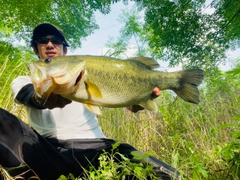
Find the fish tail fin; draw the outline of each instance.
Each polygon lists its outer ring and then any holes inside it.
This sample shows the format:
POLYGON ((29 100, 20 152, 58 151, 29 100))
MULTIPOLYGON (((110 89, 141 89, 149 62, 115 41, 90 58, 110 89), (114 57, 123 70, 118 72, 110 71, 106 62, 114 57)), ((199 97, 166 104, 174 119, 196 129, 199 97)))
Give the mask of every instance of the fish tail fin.
POLYGON ((198 88, 198 86, 202 83, 204 76, 204 71, 199 69, 193 69, 189 70, 185 70, 178 72, 181 73, 180 84, 179 88, 175 89, 173 89, 174 92, 185 101, 197 104, 200 102, 200 94, 198 88))

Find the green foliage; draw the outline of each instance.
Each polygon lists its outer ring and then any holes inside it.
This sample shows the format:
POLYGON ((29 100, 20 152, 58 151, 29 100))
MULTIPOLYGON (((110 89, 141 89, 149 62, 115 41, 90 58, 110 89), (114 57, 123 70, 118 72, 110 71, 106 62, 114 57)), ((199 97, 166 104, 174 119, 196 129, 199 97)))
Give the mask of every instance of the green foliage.
MULTIPOLYGON (((226 124, 223 128, 230 128, 232 129, 231 136, 232 134, 232 139, 228 142, 227 142, 225 147, 223 148, 221 152, 222 154, 222 158, 228 163, 229 171, 230 171, 229 174, 230 177, 236 177, 240 178, 240 125, 238 122, 240 118, 240 113, 239 113, 232 117, 232 118, 235 122, 230 124, 226 124)), ((232 70, 227 72, 230 76, 232 75, 233 77, 238 79, 239 81, 240 74, 240 62, 235 69, 232 70)), ((240 99, 238 96, 238 100, 240 103, 240 99)), ((238 89, 239 87, 239 82, 238 83, 238 89)))
POLYGON ((210 4, 217 9, 214 15, 215 15, 222 19, 220 20, 219 21, 219 29, 216 34, 219 36, 222 36, 222 43, 226 43, 226 47, 230 46, 228 45, 229 41, 232 41, 231 48, 239 47, 240 45, 240 29, 238 28, 240 20, 240 2, 238 1, 234 1, 223 0, 219 1, 214 1, 210 4))
POLYGON ((151 180, 152 179, 157 179, 155 178, 154 177, 154 173, 151 166, 145 166, 142 164, 129 162, 131 161, 123 155, 118 153, 113 155, 110 155, 106 153, 104 153, 100 156, 99 161, 100 159, 100 165, 98 169, 93 168, 86 174, 90 174, 85 178, 88 179, 93 179, 91 180, 98 179, 107 180, 107 179, 111 180, 113 179, 117 180, 122 179, 126 179, 126 177, 133 176, 133 175, 138 179, 147 179, 150 173, 151 180), (125 160, 120 162, 115 162, 114 158, 113 157, 117 155, 120 156, 120 157, 125 160))
MULTIPOLYGON (((81 40, 82 40, 93 32, 98 26, 95 21, 94 12, 98 10, 105 14, 110 12, 111 0, 106 0, 102 1, 94 0, 87 1, 83 0, 75 0, 63 1, 59 0, 51 1, 44 0, 40 1, 25 0, 20 2, 16 0, 9 0, 5 1, 0 1, 0 5, 1 9, 0 14, 0 31, 4 30, 4 36, 11 34, 18 40, 23 39, 28 42, 32 32, 33 28, 38 24, 44 22, 49 22, 54 24, 58 26, 63 29, 70 44, 72 48, 81 47, 81 40)), ((113 1, 118 3, 118 0, 113 1)))
MULTIPOLYGON (((164 48, 166 52, 163 59, 170 61, 171 66, 181 63, 191 66, 208 68, 208 61, 210 60, 213 66, 225 59, 226 58, 224 52, 230 47, 233 40, 240 40, 236 32, 231 39, 228 35, 228 28, 222 29, 222 24, 226 22, 223 18, 226 11, 232 11, 231 7, 224 6, 221 1, 212 1, 212 4, 216 4, 219 9, 225 9, 222 11, 217 11, 213 14, 208 14, 204 12, 203 8, 205 1, 172 1, 164 0, 157 3, 154 1, 142 1, 139 3, 139 7, 145 10, 145 27, 146 31, 153 30, 153 35, 150 39, 150 47, 160 48, 164 48), (219 29, 221 29, 221 34, 219 30, 219 29)), ((236 7, 233 9, 240 9, 239 3, 235 3, 236 7)), ((239 22, 236 17, 232 22, 236 23, 239 22)))
POLYGON ((62 175, 56 180, 81 180, 79 178, 75 178, 73 174, 70 173, 67 177, 63 175, 62 175))
POLYGON ((7 169, 6 171, 0 164, 0 178, 2 178, 8 180, 14 180, 14 178, 10 176, 8 172, 7 173, 7 169))
POLYGON ((237 137, 239 137, 239 117, 240 112, 239 107, 240 104, 239 97, 240 90, 239 85, 239 79, 231 75, 222 73, 220 71, 214 70, 215 76, 206 74, 206 81, 201 90, 201 102, 198 106, 185 102, 179 98, 175 98, 170 92, 166 91, 161 92, 160 98, 156 99, 159 106, 159 112, 155 114, 146 111, 134 114, 125 109, 117 109, 111 110, 107 109, 103 109, 104 116, 99 117, 100 123, 106 135, 115 139, 129 143, 138 148, 140 151, 147 152, 170 164, 191 179, 207 180, 223 179, 238 179, 239 175, 237 174, 239 166, 239 143, 237 137))
POLYGON ((0 100, 1 108, 3 108, 10 111, 15 111, 16 116, 17 115, 25 115, 21 108, 17 108, 17 107, 13 102, 13 94, 10 87, 12 80, 21 74, 21 75, 25 75, 29 74, 29 70, 27 69, 26 62, 28 62, 32 61, 36 59, 32 52, 28 51, 26 47, 15 47, 9 43, 2 41, 0 41, 0 64, 2 64, 0 68, 0 100))
MULTIPOLYGON (((229 73, 222 73, 216 69, 207 72, 204 85, 201 90, 201 103, 198 105, 193 105, 173 96, 169 91, 162 91, 160 97, 155 100, 159 106, 159 112, 156 114, 145 111, 136 114, 132 113, 125 108, 113 109, 102 108, 104 114, 98 117, 103 130, 107 137, 120 140, 122 142, 127 142, 140 150, 158 158, 178 169, 182 174, 186 175, 191 179, 204 179, 213 180, 218 179, 222 180, 229 179, 239 179, 239 145, 240 127, 239 123, 240 113, 240 99, 239 74, 234 75, 229 73)), ((10 88, 11 78, 15 77, 19 74, 27 74, 26 66, 21 62, 24 60, 29 61, 26 54, 20 54, 24 51, 18 50, 9 45, 9 50, 0 54, 0 59, 3 65, 0 78, 1 86, 1 90, 0 99, 1 107, 5 107, 9 111, 23 119, 26 119, 26 114, 22 112, 22 108, 14 105, 10 88), (11 56, 6 60, 8 53, 13 50, 17 52, 15 56, 11 56), (19 70, 15 70, 17 66, 19 70)), ((93 177, 106 175, 108 177, 114 174, 121 175, 119 168, 125 165, 132 167, 131 172, 138 174, 138 172, 145 173, 142 166, 136 168, 136 172, 134 172, 135 165, 130 165, 127 160, 124 164, 115 164, 109 155, 102 157, 103 162, 100 169, 93 169, 90 171, 86 171, 86 178, 90 177, 91 172, 93 177), (118 170, 113 168, 117 166, 118 170), (109 169, 110 174, 107 173, 109 169)), ((130 171, 127 167, 125 173, 130 171)), ((236 68, 234 72, 239 72, 236 68)), ((72 179, 77 177, 71 177, 72 179)))
MULTIPOLYGON (((240 2, 225 0, 213 2, 209 5, 217 9, 211 16, 202 11, 204 0, 198 1, 172 1, 166 0, 154 1, 148 1, 136 1, 139 8, 144 10, 145 16, 145 22, 143 22, 136 11, 123 13, 122 20, 125 24, 121 31, 121 36, 113 43, 109 43, 108 47, 112 48, 109 54, 115 56, 121 54, 126 49, 130 39, 134 38, 138 45, 138 55, 149 55, 169 61, 172 66, 182 63, 186 67, 203 67, 206 71, 205 83, 201 90, 201 102, 198 106, 187 103, 176 97, 167 91, 162 92, 160 98, 156 99, 159 105, 159 112, 156 114, 145 111, 134 114, 125 109, 109 109, 103 108, 103 116, 99 116, 99 121, 107 137, 130 143, 138 149, 154 156, 170 164, 191 179, 208 179, 212 180, 239 179, 239 172, 240 156, 239 147, 240 127, 239 123, 240 115, 240 98, 239 65, 234 69, 226 74, 219 71, 215 66, 225 58, 225 50, 239 46, 239 10, 240 2)), ((26 119, 26 114, 22 111, 22 107, 16 106, 13 102, 12 93, 10 87, 11 82, 16 76, 28 74, 25 63, 35 59, 26 47, 19 47, 12 44, 21 39, 28 41, 32 28, 41 22, 47 21, 55 24, 63 29, 72 47, 79 47, 82 39, 93 32, 97 27, 93 15, 94 11, 99 10, 103 13, 108 13, 110 9, 110 4, 119 1, 75 1, 20 1, 0 1, 1 10, 0 15, 0 66, 0 101, 1 107, 6 109, 22 119, 26 119)), ((139 164, 131 164, 123 155, 119 154, 125 161, 119 164, 113 161, 113 157, 106 153, 100 157, 101 167, 87 172, 86 178, 102 178, 123 177, 130 172, 139 177, 143 177, 151 170, 139 164)), ((69 177, 60 176, 60 178, 75 179, 70 173, 69 177)))
MULTIPOLYGON (((71 174, 70 173, 68 177, 62 175, 58 180, 65 180, 69 179, 74 180, 84 180, 82 179, 93 180, 97 179, 100 180, 118 180, 122 179, 122 180, 130 178, 131 179, 139 179, 143 180, 148 178, 152 179, 156 179, 154 172, 151 165, 144 165, 141 163, 135 163, 130 161, 130 159, 119 153, 113 151, 119 146, 119 142, 112 146, 114 147, 112 149, 112 153, 109 153, 105 152, 100 155, 99 160, 100 164, 98 168, 94 168, 96 167, 90 166, 90 170, 85 170, 85 177, 81 178, 76 178, 71 174), (123 160, 119 162, 116 161, 116 157, 119 157, 123 160)), ((132 153, 135 158, 136 159, 141 160, 149 156, 145 154, 141 155, 132 153)))
MULTIPOLYGON (((240 8, 240 4, 237 0, 232 3, 228 0, 217 1, 213 1, 205 8, 205 0, 197 1, 181 1, 161 0, 156 2, 155 0, 147 1, 135 1, 138 8, 131 13, 123 12, 122 19, 125 24, 117 41, 112 43, 112 38, 106 45, 113 49, 107 54, 116 56, 125 50, 129 42, 129 38, 134 37, 138 45, 138 55, 147 55, 164 60, 169 62, 171 66, 182 64, 186 67, 202 67, 208 69, 213 67, 226 59, 225 52, 230 48, 235 48, 239 43, 240 32, 238 27, 240 8), (205 12, 208 7, 213 7, 217 10, 212 14, 205 12), (140 20, 138 13, 141 10, 143 10, 145 22, 140 20)), ((94 11, 100 11, 104 14, 110 13, 112 3, 120 2, 117 0, 109 0, 99 1, 95 0, 87 1, 79 1, 75 0, 65 1, 31 1, 27 0, 20 3, 16 0, 10 1, 0 1, 1 10, 0 13, 0 37, 8 38, 11 37, 14 41, 23 39, 28 42, 33 28, 38 24, 42 22, 50 22, 55 24, 63 29, 73 49, 81 46, 81 41, 99 27, 95 22, 94 11)), ((126 5, 128 0, 123 1, 126 5)))
POLYGON ((117 48, 116 53, 112 53, 113 55, 123 53, 129 40, 132 37, 137 41, 139 55, 148 55, 157 59, 168 61, 171 67, 181 64, 186 68, 192 67, 197 68, 211 69, 216 67, 220 63, 227 59, 225 52, 231 48, 235 48, 239 43, 240 32, 237 28, 239 24, 240 4, 238 1, 231 2, 227 0, 221 1, 212 1, 207 8, 204 6, 205 1, 179 1, 161 0, 157 1, 153 0, 147 1, 136 1, 138 9, 129 11, 129 13, 123 12, 121 19, 124 24, 119 37, 116 42, 112 42, 112 38, 107 45, 110 48, 117 48), (212 13, 207 13, 205 12, 208 7, 216 7, 216 11, 212 13), (143 9, 145 22, 141 21, 138 12, 143 9), (122 48, 122 52, 118 50, 122 48))
POLYGON ((230 76, 234 76, 238 79, 240 75, 240 59, 238 59, 238 63, 237 63, 236 67, 231 70, 227 71, 226 73, 230 75, 230 76))
POLYGON ((150 56, 157 53, 162 53, 161 50, 154 48, 150 48, 148 45, 149 40, 148 37, 153 34, 152 33, 151 31, 145 31, 143 27, 143 23, 141 17, 136 9, 132 9, 128 11, 123 11, 121 15, 120 14, 119 22, 124 23, 124 24, 120 31, 120 36, 114 41, 114 37, 110 37, 107 43, 106 42, 106 46, 110 49, 106 55, 110 56, 121 57, 126 58, 126 54, 124 54, 126 50, 130 48, 128 45, 130 44, 130 40, 133 39, 137 45, 136 53, 131 55, 134 56, 150 56))

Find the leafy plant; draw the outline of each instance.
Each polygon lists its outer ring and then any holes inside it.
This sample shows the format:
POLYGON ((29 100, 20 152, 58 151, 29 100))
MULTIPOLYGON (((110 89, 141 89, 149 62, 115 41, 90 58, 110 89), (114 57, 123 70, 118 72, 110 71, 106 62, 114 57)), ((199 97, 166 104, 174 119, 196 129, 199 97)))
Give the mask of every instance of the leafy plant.
MULTIPOLYGON (((115 143, 117 144, 114 144, 112 149, 112 153, 103 152, 100 156, 99 159, 99 163, 100 163, 98 168, 93 167, 95 166, 90 166, 89 170, 85 169, 84 177, 78 178, 75 179, 78 180, 97 180, 95 179, 102 180, 118 180, 123 179, 121 180, 128 179, 141 179, 143 180, 148 178, 153 179, 157 179, 154 174, 154 172, 151 165, 145 165, 141 163, 136 163, 132 162, 126 157, 118 152, 113 151, 119 146, 119 143, 115 143), (118 159, 120 158, 121 160, 118 159)), ((142 155, 136 154, 138 153, 133 153, 134 158, 140 160, 145 158, 149 155, 144 154, 142 155)), ((62 175, 58 180, 64 180, 69 179, 73 180, 76 178, 71 174, 70 173, 68 177, 62 175)))
MULTIPOLYGON (((222 157, 228 164, 229 170, 228 177, 234 178, 235 177, 239 177, 236 179, 240 179, 240 126, 239 122, 240 118, 240 113, 232 117, 232 118, 235 122, 232 124, 227 124, 222 128, 230 128, 232 129, 231 136, 232 134, 232 139, 228 142, 227 142, 225 147, 223 147, 222 152, 221 150, 222 156, 222 157)), ((237 66, 237 67, 232 70, 227 72, 228 74, 233 76, 238 79, 240 78, 240 62, 237 66)), ((238 98, 239 103, 240 102, 240 98, 238 98)))

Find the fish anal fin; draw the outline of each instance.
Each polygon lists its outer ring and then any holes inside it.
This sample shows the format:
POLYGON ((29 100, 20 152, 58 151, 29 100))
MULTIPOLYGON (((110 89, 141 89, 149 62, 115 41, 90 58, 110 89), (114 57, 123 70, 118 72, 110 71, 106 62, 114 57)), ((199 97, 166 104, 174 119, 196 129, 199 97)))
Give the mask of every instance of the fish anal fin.
POLYGON ((98 115, 102 115, 102 113, 99 107, 98 106, 94 106, 94 105, 84 103, 85 107, 90 111, 93 113, 97 114, 98 115))
POLYGON ((152 111, 157 112, 158 110, 158 108, 156 104, 153 100, 149 99, 149 100, 145 102, 141 102, 139 105, 150 111, 152 111))
POLYGON ((97 98, 102 98, 102 93, 98 87, 98 86, 93 83, 92 83, 89 81, 85 81, 86 88, 87 92, 91 95, 89 96, 93 96, 97 98))

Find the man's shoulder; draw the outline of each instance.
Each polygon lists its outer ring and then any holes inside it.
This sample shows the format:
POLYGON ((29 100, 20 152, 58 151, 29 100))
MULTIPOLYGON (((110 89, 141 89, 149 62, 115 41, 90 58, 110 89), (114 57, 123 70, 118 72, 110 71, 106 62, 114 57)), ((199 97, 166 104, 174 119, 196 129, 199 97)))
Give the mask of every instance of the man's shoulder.
POLYGON ((14 93, 16 93, 24 86, 28 84, 31 84, 32 83, 31 78, 30 76, 19 76, 17 77, 13 80, 11 84, 11 88, 14 93))
POLYGON ((17 76, 13 81, 13 82, 17 81, 21 81, 26 82, 26 81, 31 82, 31 77, 29 76, 17 76))
POLYGON ((12 87, 14 84, 18 84, 19 85, 32 83, 31 78, 30 76, 19 76, 15 78, 12 82, 12 87))

